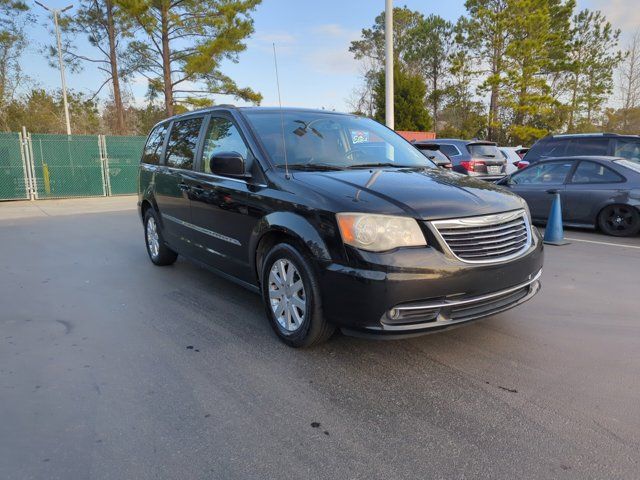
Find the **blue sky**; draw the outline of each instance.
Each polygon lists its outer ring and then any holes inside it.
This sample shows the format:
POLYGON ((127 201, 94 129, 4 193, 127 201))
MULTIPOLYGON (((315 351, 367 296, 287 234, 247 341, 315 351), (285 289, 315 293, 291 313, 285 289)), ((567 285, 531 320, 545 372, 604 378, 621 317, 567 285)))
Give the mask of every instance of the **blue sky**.
MULTIPOLYGON (((358 38, 361 28, 372 26, 374 18, 384 9, 384 0, 264 0, 254 13, 255 33, 247 42, 248 49, 241 54, 239 64, 225 63, 222 71, 235 79, 240 86, 250 86, 264 95, 263 105, 277 105, 277 93, 273 65, 272 42, 277 45, 283 105, 348 110, 347 99, 360 81, 359 65, 347 51, 350 41, 358 38)), ((28 33, 31 41, 23 65, 25 73, 34 79, 36 84, 48 89, 58 88, 60 84, 59 71, 50 67, 41 53, 42 47, 52 38, 46 24, 49 20, 45 11, 34 5, 33 12, 37 14, 39 20, 28 28, 28 33)), ((640 13, 635 0, 578 0, 579 8, 600 9, 615 25, 626 33, 640 26, 640 13)), ((408 0, 395 2, 396 7, 404 5, 427 14, 434 13, 453 21, 465 13, 463 0, 408 0)), ((66 74, 69 87, 89 93, 105 80, 89 63, 83 72, 66 74)), ((135 100, 142 101, 146 88, 146 80, 138 76, 130 86, 130 93, 135 100)), ((68 5, 70 0, 51 0, 46 4, 58 8, 68 5)), ((85 53, 90 53, 90 46, 82 44, 84 38, 78 38, 78 47, 85 53)), ((240 103, 228 97, 218 97, 216 103, 240 103)))

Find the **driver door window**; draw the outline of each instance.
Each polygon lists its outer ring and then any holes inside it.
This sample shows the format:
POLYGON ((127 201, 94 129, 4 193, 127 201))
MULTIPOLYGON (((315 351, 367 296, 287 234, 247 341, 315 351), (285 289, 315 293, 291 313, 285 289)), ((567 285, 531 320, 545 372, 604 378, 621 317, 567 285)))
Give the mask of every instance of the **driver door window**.
POLYGON ((202 163, 201 169, 206 173, 211 173, 210 166, 210 160, 213 155, 223 152, 234 152, 239 153, 248 163, 249 157, 249 150, 235 125, 230 120, 220 117, 211 117, 204 140, 202 163))

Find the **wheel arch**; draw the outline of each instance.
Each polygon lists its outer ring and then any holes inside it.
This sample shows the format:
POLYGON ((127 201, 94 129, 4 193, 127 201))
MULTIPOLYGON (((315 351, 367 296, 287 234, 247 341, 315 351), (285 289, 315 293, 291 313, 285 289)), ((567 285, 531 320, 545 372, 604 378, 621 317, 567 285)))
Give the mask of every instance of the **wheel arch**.
POLYGON ((258 223, 251 236, 249 245, 251 268, 260 284, 260 267, 262 260, 268 251, 276 244, 286 240, 301 249, 301 253, 317 260, 324 261, 331 261, 331 256, 328 247, 315 227, 306 219, 300 215, 292 212, 275 212, 266 216, 258 223))

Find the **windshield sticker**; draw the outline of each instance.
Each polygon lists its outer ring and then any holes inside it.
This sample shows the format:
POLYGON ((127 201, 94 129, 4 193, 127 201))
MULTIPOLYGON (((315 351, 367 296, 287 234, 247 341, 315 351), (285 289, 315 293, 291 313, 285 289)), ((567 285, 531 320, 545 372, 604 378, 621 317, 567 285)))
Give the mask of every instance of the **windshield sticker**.
POLYGON ((353 144, 370 142, 369 141, 369 133, 368 131, 360 130, 351 130, 352 142, 353 144))

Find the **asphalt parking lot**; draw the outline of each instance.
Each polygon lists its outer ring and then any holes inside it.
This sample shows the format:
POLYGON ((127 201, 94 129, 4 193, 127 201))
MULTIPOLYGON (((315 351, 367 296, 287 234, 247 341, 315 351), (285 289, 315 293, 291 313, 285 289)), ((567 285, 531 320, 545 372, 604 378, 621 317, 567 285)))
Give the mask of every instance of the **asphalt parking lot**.
POLYGON ((334 479, 473 478, 638 478, 640 474, 640 237, 619 239, 583 231, 565 231, 571 245, 547 248, 542 293, 519 308, 456 330, 402 341, 372 341, 337 335, 329 343, 310 350, 294 350, 279 343, 265 320, 259 297, 181 259, 173 267, 157 268, 148 261, 133 198, 77 201, 0 206, 0 478, 5 479, 206 479, 330 478, 334 479))

